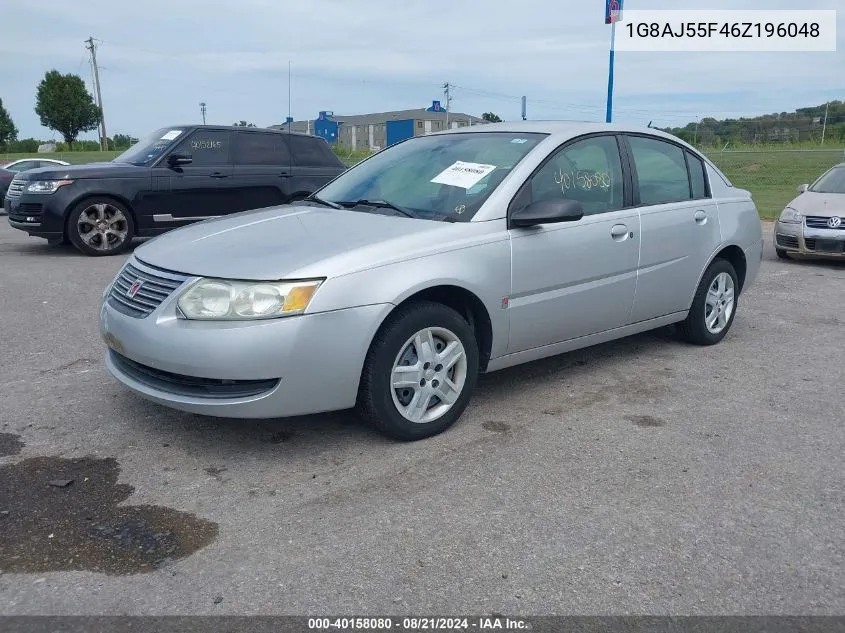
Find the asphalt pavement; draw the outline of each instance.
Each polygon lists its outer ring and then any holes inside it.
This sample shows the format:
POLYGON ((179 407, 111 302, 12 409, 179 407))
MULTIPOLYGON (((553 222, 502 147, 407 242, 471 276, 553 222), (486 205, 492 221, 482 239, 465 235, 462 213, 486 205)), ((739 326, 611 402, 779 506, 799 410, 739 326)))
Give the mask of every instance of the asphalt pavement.
POLYGON ((484 376, 473 402, 460 423, 439 437, 411 444, 389 442, 345 413, 260 422, 206 418, 175 412, 141 400, 107 375, 97 325, 97 299, 125 258, 90 258, 14 231, 0 217, 0 615, 193 614, 514 614, 841 614, 845 609, 845 513, 843 360, 845 349, 845 263, 776 260, 767 226, 765 259, 758 282, 741 298, 734 327, 722 344, 704 349, 680 343, 670 328, 484 376))

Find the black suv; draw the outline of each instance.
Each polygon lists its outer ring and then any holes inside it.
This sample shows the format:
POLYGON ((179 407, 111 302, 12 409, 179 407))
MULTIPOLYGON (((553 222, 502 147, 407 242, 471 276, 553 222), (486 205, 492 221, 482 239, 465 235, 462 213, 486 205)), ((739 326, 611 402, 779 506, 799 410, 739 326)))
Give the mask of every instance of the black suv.
POLYGON ((17 174, 9 187, 4 204, 11 226, 54 243, 71 242, 86 255, 110 255, 124 251, 134 236, 150 237, 193 222, 243 211, 279 205, 303 199, 347 169, 321 137, 270 129, 195 125, 163 128, 142 140, 110 162, 41 168, 17 174))

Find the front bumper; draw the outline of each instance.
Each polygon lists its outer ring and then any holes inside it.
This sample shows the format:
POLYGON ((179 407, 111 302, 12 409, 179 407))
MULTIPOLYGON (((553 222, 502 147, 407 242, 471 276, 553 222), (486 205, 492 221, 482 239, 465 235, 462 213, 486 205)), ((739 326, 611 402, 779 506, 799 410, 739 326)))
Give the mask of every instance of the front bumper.
POLYGON ((108 347, 105 361, 111 375, 142 397, 172 408, 204 415, 237 418, 271 418, 303 415, 351 408, 355 404, 362 367, 370 343, 381 322, 394 306, 387 304, 372 305, 321 313, 253 322, 202 322, 177 319, 175 312, 176 293, 171 296, 150 314, 142 318, 133 317, 112 307, 104 297, 100 307, 99 330, 108 347))
POLYGON ((775 225, 774 232, 774 244, 777 249, 796 254, 840 258, 845 257, 845 230, 841 229, 807 227, 805 222, 799 223, 786 223, 778 221, 775 225))
POLYGON ((64 187, 52 194, 25 194, 14 197, 5 196, 3 203, 3 208, 8 216, 9 224, 14 228, 24 231, 30 235, 50 239, 57 239, 63 237, 66 214, 68 207, 68 192, 63 191, 64 187))

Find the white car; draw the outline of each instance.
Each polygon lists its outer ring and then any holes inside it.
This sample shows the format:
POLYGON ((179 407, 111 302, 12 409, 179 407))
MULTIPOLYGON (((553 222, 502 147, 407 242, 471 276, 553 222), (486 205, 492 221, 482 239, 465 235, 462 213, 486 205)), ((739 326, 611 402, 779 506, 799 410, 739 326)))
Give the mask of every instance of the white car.
POLYGON ((69 165, 70 163, 56 159, 38 158, 27 158, 23 159, 19 159, 1 167, 7 170, 17 172, 22 172, 43 167, 52 167, 64 165, 69 165))

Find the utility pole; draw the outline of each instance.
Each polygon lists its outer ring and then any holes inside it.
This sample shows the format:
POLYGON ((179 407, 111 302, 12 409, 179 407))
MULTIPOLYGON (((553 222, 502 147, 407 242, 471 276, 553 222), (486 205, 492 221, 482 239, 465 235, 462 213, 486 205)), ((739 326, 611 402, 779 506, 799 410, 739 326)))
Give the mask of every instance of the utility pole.
POLYGON ((449 82, 447 82, 443 85, 446 103, 446 121, 445 123, 447 130, 449 125, 449 115, 451 99, 451 94, 450 92, 451 86, 449 82))
POLYGON ((201 102, 199 103, 202 115, 203 123, 204 126, 206 123, 206 117, 207 105, 205 102, 201 102))
POLYGON ((96 99, 96 104, 100 110, 100 145, 102 150, 108 151, 108 142, 101 93, 97 62, 96 57, 96 45, 91 35, 85 42, 87 44, 86 48, 90 51, 91 57, 91 63, 93 68, 96 99))
POLYGON ((826 104, 823 125, 821 140, 821 145, 823 145, 824 141, 826 128, 826 124, 828 113, 829 102, 827 103, 826 104))

